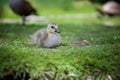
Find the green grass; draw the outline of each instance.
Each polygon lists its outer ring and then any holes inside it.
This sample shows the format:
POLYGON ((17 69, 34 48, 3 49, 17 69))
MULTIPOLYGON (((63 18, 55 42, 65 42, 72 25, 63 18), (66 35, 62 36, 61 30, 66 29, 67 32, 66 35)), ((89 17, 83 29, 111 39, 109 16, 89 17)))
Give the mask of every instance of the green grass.
MULTIPOLYGON (((15 79, 23 73, 25 76, 27 72, 30 76, 30 79, 33 80, 34 78, 38 78, 41 80, 45 80, 49 77, 50 80, 65 80, 70 77, 70 80, 85 80, 86 76, 90 75, 92 76, 92 80, 103 80, 109 75, 115 80, 119 79, 120 77, 119 71, 120 67, 120 22, 119 24, 120 18, 116 17, 110 18, 106 16, 104 17, 99 18, 101 19, 94 18, 94 13, 96 13, 93 7, 90 3, 86 1, 80 2, 73 2, 71 7, 71 3, 67 3, 66 5, 62 4, 63 3, 65 3, 64 0, 61 0, 61 3, 59 1, 53 2, 47 1, 49 0, 44 0, 40 3, 39 4, 39 0, 33 1, 35 0, 30 0, 30 1, 34 7, 38 10, 38 14, 42 15, 47 17, 47 21, 44 23, 37 23, 39 22, 31 23, 27 23, 27 26, 22 26, 21 24, 17 23, 9 23, 5 22, 5 23, 0 22, 0 79, 7 74, 7 73, 9 69, 13 69, 16 71, 15 78, 15 79), (34 45, 30 42, 30 37, 35 31, 44 27, 47 26, 48 22, 49 22, 53 21, 58 22, 61 33, 60 33, 62 37, 62 44, 56 47, 51 49, 41 48, 40 46, 34 45), (80 42, 84 40, 86 40, 91 43, 88 45, 76 47, 73 46, 74 42, 78 41, 80 42), (74 74, 74 76, 72 76, 68 77, 69 74, 74 74), (52 14, 52 18, 50 17, 52 14), (78 16, 75 15, 77 14, 78 16), (69 16, 71 17, 66 17, 69 16)), ((9 9, 8 4, 5 3, 2 7, 4 6, 4 13, 1 18, 18 18, 18 16, 16 15, 9 9)), ((69 2, 69 0, 65 0, 67 1, 69 2)))
MULTIPOLYGON (((30 40, 30 35, 34 33, 37 30, 47 25, 48 24, 28 24, 28 25, 24 27, 19 24, 10 23, 12 24, 10 24, 0 23, 0 73, 1 71, 0 76, 1 77, 6 74, 5 73, 4 69, 8 69, 12 68, 16 70, 17 73, 16 76, 20 75, 21 72, 27 72, 31 75, 31 79, 38 77, 42 80, 43 78, 47 78, 46 73, 53 80, 62 80, 66 78, 68 74, 72 73, 78 76, 74 77, 70 77, 71 79, 72 80, 84 80, 86 75, 91 75, 93 79, 94 80, 102 80, 108 75, 112 76, 115 80, 117 76, 118 77, 117 69, 118 70, 120 59, 120 41, 120 27, 119 23, 116 25, 112 27, 103 25, 102 21, 97 20, 95 21, 94 19, 91 20, 88 19, 89 22, 73 23, 64 23, 60 22, 59 24, 63 41, 61 45, 57 47, 52 49, 48 49, 42 48, 39 46, 33 45, 30 40), (82 40, 86 40, 90 42, 90 45, 83 46, 81 47, 77 47, 77 48, 71 45, 76 41, 80 41, 82 40), (93 24, 92 20, 95 22, 93 24), (54 76, 57 75, 56 77, 54 76)), ((117 19, 113 19, 110 20, 117 23, 117 19)))

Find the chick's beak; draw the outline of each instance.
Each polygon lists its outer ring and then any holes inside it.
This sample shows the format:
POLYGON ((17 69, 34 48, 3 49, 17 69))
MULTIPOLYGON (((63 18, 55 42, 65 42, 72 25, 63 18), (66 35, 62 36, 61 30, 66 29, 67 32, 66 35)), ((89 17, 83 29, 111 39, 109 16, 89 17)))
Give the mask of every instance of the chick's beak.
POLYGON ((56 33, 60 33, 59 29, 55 29, 55 31, 56 33))

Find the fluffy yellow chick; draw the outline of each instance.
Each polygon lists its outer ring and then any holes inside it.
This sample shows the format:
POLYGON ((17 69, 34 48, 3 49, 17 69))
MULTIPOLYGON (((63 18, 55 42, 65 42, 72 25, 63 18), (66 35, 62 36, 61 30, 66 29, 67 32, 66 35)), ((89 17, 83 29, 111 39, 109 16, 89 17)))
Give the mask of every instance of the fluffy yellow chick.
POLYGON ((47 29, 41 29, 34 33, 33 37, 32 38, 32 42, 35 44, 37 44, 41 46, 46 48, 50 48, 60 44, 62 41, 60 34, 59 35, 60 32, 58 28, 58 25, 55 23, 49 23, 47 27, 47 29))

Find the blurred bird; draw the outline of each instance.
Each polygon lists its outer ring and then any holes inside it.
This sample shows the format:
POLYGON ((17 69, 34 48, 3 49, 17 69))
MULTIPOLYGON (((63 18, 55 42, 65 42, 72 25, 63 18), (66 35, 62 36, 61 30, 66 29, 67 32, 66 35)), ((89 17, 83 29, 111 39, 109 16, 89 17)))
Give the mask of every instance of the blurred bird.
POLYGON ((96 8, 96 9, 101 15, 105 15, 105 14, 109 16, 120 16, 120 3, 113 1, 108 1, 108 2, 104 4, 102 9, 96 8))
POLYGON ((60 32, 58 28, 58 25, 55 23, 49 23, 47 27, 47 29, 43 29, 39 30, 34 34, 32 38, 32 42, 35 44, 41 45, 42 47, 49 48, 53 47, 60 44, 62 41, 60 34, 59 35, 60 32))
POLYGON ((37 15, 36 11, 32 6, 27 0, 9 0, 9 3, 10 7, 12 10, 14 12, 20 16, 22 16, 22 24, 25 25, 25 17, 31 14, 33 14, 37 15))

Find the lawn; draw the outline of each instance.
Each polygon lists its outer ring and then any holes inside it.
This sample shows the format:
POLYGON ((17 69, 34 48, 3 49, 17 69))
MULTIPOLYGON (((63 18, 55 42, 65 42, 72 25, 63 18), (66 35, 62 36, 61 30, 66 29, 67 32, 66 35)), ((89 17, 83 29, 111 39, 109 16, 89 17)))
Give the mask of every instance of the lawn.
MULTIPOLYGON (((14 76, 15 80, 28 80, 29 77, 30 79, 31 80, 84 80, 87 78, 85 77, 90 77, 94 80, 108 80, 106 77, 111 76, 113 80, 119 80, 120 76, 120 25, 119 20, 120 22, 120 18, 116 17, 114 17, 110 18, 106 16, 99 19, 94 17, 94 9, 90 8, 92 9, 87 9, 83 12, 84 16, 80 17, 73 17, 77 14, 80 14, 76 11, 73 11, 69 12, 71 17, 69 18, 64 16, 69 13, 65 12, 61 12, 55 13, 55 16, 61 15, 64 17, 60 18, 55 17, 50 19, 49 15, 51 15, 49 11, 48 10, 49 13, 44 15, 48 17, 48 22, 47 22, 43 23, 29 23, 28 22, 26 26, 23 26, 19 23, 6 23, 0 22, 0 79, 4 78, 9 76, 14 76), (62 37, 62 44, 54 48, 50 49, 43 48, 37 45, 33 45, 31 41, 31 35, 37 30, 47 26, 47 25, 49 21, 54 21, 58 23, 61 33, 60 33, 62 37), (84 41, 87 41, 88 44, 80 45, 82 44, 78 44, 84 41), (90 10, 90 13, 86 13, 89 12, 90 10), (79 42, 76 44, 74 43, 79 42)), ((9 15, 5 14, 5 18, 9 18, 14 14, 9 15)), ((44 10, 43 13, 41 14, 44 14, 44 10)), ((17 18, 16 15, 15 18, 17 18)))
POLYGON ((108 75, 112 76, 114 78, 118 77, 118 70, 120 59, 120 41, 120 26, 118 25, 112 27, 110 26, 106 26, 101 23, 94 23, 88 22, 90 23, 81 23, 79 24, 69 23, 64 24, 60 23, 59 24, 63 41, 61 45, 55 48, 51 49, 42 48, 39 46, 33 45, 30 40, 30 35, 31 35, 37 30, 47 25, 48 24, 28 24, 28 25, 24 27, 19 24, 15 23, 11 24, 0 24, 0 43, 1 41, 0 48, 0 67, 1 71, 0 75, 1 77, 6 74, 5 69, 15 69, 16 73, 17 73, 16 76, 20 76, 21 72, 22 73, 28 72, 31 78, 31 79, 36 78, 36 77, 41 79, 43 78, 47 78, 48 75, 52 80, 59 80, 67 78, 68 75, 72 75, 70 76, 72 79, 79 80, 84 80, 85 76, 89 75, 93 76, 94 80, 101 80, 108 75), (90 43, 89 45, 79 46, 77 47, 73 46, 74 42, 79 41, 83 41, 81 40, 86 40, 90 43))

